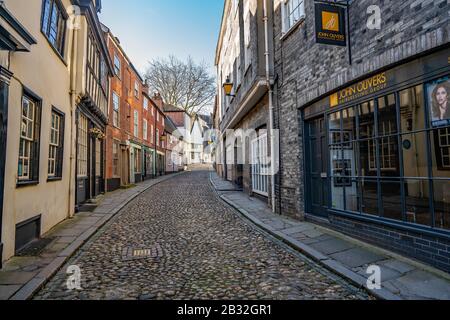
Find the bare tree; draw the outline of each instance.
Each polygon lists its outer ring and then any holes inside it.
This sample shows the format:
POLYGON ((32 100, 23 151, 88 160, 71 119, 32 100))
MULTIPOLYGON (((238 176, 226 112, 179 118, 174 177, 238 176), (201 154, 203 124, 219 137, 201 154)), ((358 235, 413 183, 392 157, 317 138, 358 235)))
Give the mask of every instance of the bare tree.
POLYGON ((199 113, 212 105, 215 94, 215 80, 208 71, 208 66, 204 63, 196 64, 190 56, 186 61, 182 61, 172 55, 167 58, 161 58, 150 61, 145 77, 151 91, 159 92, 166 103, 182 108, 191 115, 199 113))

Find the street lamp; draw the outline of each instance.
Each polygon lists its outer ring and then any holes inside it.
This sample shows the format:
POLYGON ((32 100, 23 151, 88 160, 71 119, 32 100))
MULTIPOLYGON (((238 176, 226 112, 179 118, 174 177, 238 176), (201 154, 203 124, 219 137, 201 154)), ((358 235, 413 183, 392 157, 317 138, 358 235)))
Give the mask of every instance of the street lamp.
POLYGON ((223 88, 226 95, 227 96, 234 97, 236 96, 231 94, 234 84, 231 82, 229 78, 227 78, 225 83, 223 84, 223 88))

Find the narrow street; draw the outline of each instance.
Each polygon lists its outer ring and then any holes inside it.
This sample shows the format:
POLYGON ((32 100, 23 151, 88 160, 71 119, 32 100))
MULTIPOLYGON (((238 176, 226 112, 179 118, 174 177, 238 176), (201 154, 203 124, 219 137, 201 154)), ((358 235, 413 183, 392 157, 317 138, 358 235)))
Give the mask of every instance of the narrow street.
POLYGON ((365 294, 306 259, 277 244, 242 220, 235 211, 221 201, 210 186, 208 171, 194 171, 177 176, 151 188, 133 201, 91 239, 57 274, 34 298, 39 299, 96 299, 138 299, 142 300, 165 299, 355 299, 368 298, 365 294), (67 277, 66 271, 69 265, 77 265, 81 271, 81 290, 68 290, 66 285, 67 277))

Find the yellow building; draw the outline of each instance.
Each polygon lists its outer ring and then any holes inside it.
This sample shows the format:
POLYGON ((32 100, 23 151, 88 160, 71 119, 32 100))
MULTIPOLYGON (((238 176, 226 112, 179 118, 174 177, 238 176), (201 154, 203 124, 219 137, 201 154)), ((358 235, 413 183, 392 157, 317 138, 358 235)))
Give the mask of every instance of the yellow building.
POLYGON ((87 178, 98 168, 102 166, 102 126, 107 120, 107 91, 103 94, 101 88, 108 88, 108 78, 111 72, 110 62, 102 57, 107 56, 97 14, 101 6, 100 0, 5 0, 0 7, 0 195, 1 262, 7 260, 28 244, 47 232, 57 224, 74 214, 80 175, 80 163, 87 178), (80 130, 79 119, 82 119, 85 130, 80 130))

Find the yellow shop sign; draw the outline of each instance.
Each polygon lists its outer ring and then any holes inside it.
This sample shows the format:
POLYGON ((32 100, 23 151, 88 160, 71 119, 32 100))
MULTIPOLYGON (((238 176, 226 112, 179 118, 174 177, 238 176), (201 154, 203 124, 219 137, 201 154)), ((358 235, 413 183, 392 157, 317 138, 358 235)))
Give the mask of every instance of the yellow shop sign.
POLYGON ((374 76, 370 78, 357 83, 338 92, 330 96, 330 106, 334 107, 344 103, 349 102, 354 100, 376 92, 384 89, 387 85, 387 77, 385 72, 383 72, 374 76))

